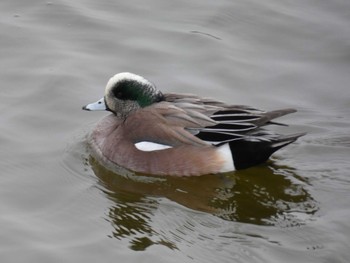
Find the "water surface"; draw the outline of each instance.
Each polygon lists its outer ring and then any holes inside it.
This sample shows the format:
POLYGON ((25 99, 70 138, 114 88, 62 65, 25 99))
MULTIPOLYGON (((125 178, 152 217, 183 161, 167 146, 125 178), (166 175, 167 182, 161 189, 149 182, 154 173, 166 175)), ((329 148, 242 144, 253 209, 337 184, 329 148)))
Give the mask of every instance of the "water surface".
POLYGON ((0 180, 0 253, 2 262, 97 262, 216 262, 349 262, 350 147, 350 22, 348 1, 254 1, 147 1, 74 1, 15 1, 0 2, 1 57, 0 136, 1 147, 0 154, 1 173, 0 180), (275 155, 267 164, 238 172, 189 178, 170 178, 136 175, 123 171, 115 174, 102 166, 89 155, 86 138, 96 122, 107 113, 81 112, 81 106, 100 98, 109 76, 122 71, 130 71, 145 76, 165 92, 187 92, 270 110, 286 107, 294 107, 299 111, 282 119, 292 126, 280 128, 285 133, 304 132, 308 134, 275 155))

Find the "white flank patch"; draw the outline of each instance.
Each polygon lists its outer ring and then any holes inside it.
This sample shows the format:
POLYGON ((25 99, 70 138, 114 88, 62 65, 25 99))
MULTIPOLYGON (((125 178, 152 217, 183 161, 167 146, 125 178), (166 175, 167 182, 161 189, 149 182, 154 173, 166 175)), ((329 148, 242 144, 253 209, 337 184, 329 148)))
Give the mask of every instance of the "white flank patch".
POLYGON ((221 172, 227 172, 236 170, 234 165, 231 151, 228 143, 225 144, 219 147, 218 148, 217 150, 220 155, 221 158, 224 159, 224 164, 220 171, 221 172))
POLYGON ((172 148, 171 146, 160 144, 152 142, 143 141, 135 144, 135 146, 138 150, 143 151, 149 152, 150 151, 162 150, 172 148))

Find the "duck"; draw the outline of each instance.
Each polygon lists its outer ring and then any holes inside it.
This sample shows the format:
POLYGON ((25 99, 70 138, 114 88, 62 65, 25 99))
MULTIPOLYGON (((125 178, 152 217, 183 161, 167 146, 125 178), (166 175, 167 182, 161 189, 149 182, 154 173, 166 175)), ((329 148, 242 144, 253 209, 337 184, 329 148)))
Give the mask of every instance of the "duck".
POLYGON ((105 89, 104 95, 100 100, 83 106, 82 110, 93 111, 109 111, 110 113, 99 121, 89 135, 88 141, 92 150, 101 160, 136 173, 156 175, 177 176, 198 176, 208 174, 219 174, 249 168, 266 162, 273 153, 295 141, 306 133, 284 135, 265 129, 271 125, 286 125, 273 120, 279 117, 296 112, 296 109, 288 108, 270 111, 264 111, 249 106, 229 104, 215 99, 203 97, 191 94, 163 93, 150 81, 139 75, 127 72, 123 72, 115 75, 109 79, 105 89))

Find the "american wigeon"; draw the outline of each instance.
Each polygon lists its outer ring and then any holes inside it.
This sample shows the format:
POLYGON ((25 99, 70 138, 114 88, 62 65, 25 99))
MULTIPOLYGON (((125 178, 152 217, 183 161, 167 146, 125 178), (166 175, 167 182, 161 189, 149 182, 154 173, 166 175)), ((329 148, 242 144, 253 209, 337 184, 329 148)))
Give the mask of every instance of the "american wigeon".
POLYGON ((91 134, 90 141, 93 149, 99 156, 108 161, 133 171, 150 174, 185 176, 227 172, 250 167, 264 162, 277 150, 293 142, 304 134, 280 135, 266 130, 260 127, 272 124, 279 124, 271 121, 276 118, 296 111, 292 109, 285 109, 267 112, 255 109, 247 106, 227 104, 223 102, 194 95, 170 93, 164 94, 156 88, 154 84, 142 77, 131 73, 119 73, 112 77, 107 84, 104 97, 97 102, 84 106, 83 110, 107 110, 113 113, 103 118, 97 125, 91 134))

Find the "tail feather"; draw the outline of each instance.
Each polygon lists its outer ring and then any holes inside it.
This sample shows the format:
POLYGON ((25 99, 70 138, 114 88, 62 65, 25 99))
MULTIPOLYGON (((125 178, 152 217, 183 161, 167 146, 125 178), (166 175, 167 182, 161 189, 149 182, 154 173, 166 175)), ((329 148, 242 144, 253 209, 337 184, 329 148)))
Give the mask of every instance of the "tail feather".
POLYGON ((270 140, 250 140, 246 138, 243 138, 239 140, 234 140, 229 142, 230 149, 232 153, 232 156, 235 168, 238 170, 247 168, 256 165, 260 164, 268 160, 271 155, 278 150, 297 140, 297 139, 306 133, 297 133, 299 134, 286 135, 282 135, 270 140))
POLYGON ((296 110, 292 108, 288 108, 286 109, 276 110, 267 112, 263 114, 261 118, 257 119, 259 120, 255 122, 256 125, 261 126, 267 124, 274 124, 276 123, 270 121, 288 114, 296 112, 296 110))

